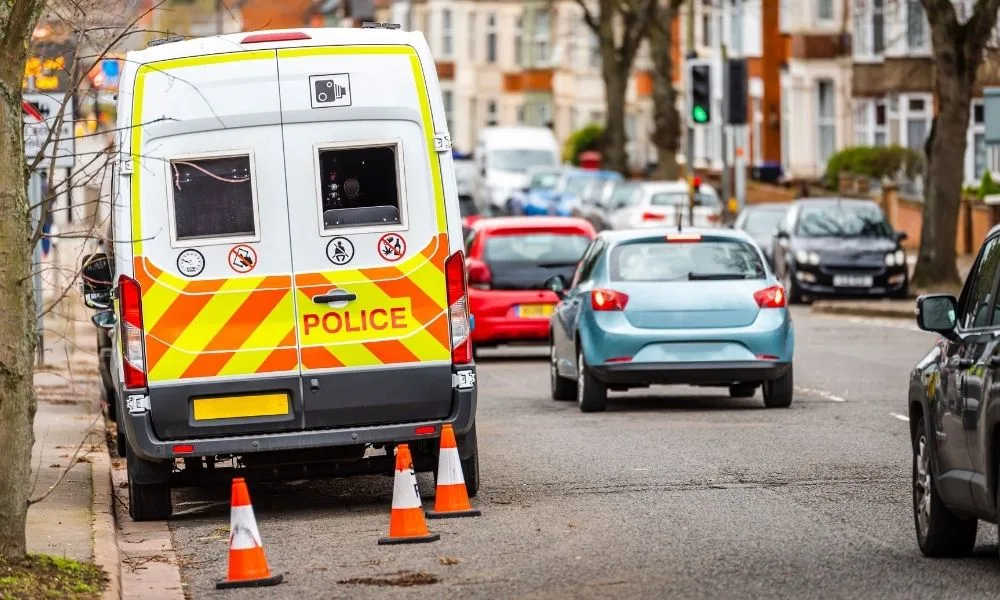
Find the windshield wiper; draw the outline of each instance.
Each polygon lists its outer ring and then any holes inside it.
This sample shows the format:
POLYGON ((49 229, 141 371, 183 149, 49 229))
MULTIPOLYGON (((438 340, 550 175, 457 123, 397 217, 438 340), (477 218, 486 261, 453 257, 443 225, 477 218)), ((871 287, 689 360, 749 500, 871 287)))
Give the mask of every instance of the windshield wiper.
POLYGON ((565 267, 576 266, 578 263, 578 261, 571 262, 549 262, 537 263, 537 266, 543 268, 552 268, 565 267))
POLYGON ((688 272, 688 280, 692 281, 705 280, 743 280, 748 278, 746 274, 732 273, 704 273, 688 272))

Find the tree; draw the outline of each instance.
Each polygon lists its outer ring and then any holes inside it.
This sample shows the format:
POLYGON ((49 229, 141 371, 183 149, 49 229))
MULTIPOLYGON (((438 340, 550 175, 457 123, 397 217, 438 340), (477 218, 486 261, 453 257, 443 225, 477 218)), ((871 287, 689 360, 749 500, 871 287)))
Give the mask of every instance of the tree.
POLYGON ((602 63, 602 76, 605 87, 606 105, 606 118, 602 148, 602 157, 607 168, 628 175, 628 164, 626 151, 625 106, 629 79, 637 52, 648 31, 656 10, 656 0, 597 0, 597 14, 593 12, 587 0, 576 0, 584 12, 584 22, 598 38, 602 63))
POLYGON ((663 0, 653 4, 654 16, 648 34, 651 52, 654 64, 653 77, 654 124, 653 139, 657 149, 658 164, 655 174, 657 178, 673 180, 679 178, 679 169, 676 156, 680 146, 681 121, 676 105, 676 92, 673 81, 674 67, 673 60, 673 32, 671 26, 684 0, 663 0))
POLYGON ((34 441, 33 428, 36 400, 33 382, 33 361, 35 346, 35 309, 32 286, 32 243, 33 233, 27 197, 22 122, 22 81, 31 37, 45 0, 8 0, 0 4, 0 306, 5 316, 0 332, 0 456, 4 457, 0 462, 0 557, 10 559, 22 558, 26 550, 25 530, 30 486, 30 457, 34 441))
POLYGON ((919 288, 961 283, 955 261, 957 224, 963 180, 963 166, 971 100, 979 70, 983 62, 984 52, 997 21, 1000 0, 977 0, 971 18, 960 24, 952 0, 921 0, 930 26, 935 89, 938 107, 927 143, 927 178, 920 248, 913 283, 919 288))

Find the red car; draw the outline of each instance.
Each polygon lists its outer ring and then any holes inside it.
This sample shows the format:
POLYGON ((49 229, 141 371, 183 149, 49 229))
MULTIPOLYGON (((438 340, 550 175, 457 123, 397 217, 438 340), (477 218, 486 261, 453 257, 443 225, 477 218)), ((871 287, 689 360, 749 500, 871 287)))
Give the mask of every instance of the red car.
POLYGON ((551 277, 560 274, 570 281, 581 257, 597 233, 592 225, 584 219, 565 217, 504 217, 477 220, 471 226, 466 245, 470 311, 474 319, 472 341, 476 349, 518 342, 546 342, 549 337, 550 318, 559 299, 556 294, 544 287, 544 282, 551 277))

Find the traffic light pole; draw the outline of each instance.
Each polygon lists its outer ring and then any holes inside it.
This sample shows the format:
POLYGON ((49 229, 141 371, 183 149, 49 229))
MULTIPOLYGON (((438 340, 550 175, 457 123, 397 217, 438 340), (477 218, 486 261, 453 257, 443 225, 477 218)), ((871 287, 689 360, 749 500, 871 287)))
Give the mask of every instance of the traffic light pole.
MULTIPOLYGON (((689 218, 693 219, 694 191, 693 187, 694 169, 694 127, 685 119, 687 124, 686 133, 685 170, 687 178, 689 197, 689 218)), ((686 25, 687 59, 696 57, 694 44, 695 28, 695 10, 693 1, 688 1, 687 6, 687 21, 686 25)), ((689 114, 692 106, 686 106, 686 110, 689 114)), ((690 74, 689 70, 685 68, 685 73, 690 74)), ((686 85, 691 86, 690 79, 686 85)), ((685 97, 690 98, 690 94, 685 97)))
POLYGON ((730 202, 730 176, 728 160, 728 144, 727 125, 729 121, 729 98, 725 96, 729 90, 729 76, 727 47, 725 42, 720 43, 722 91, 723 100, 722 100, 720 125, 722 165, 720 199, 724 204, 723 214, 727 217, 727 222, 731 222, 733 217, 730 202))

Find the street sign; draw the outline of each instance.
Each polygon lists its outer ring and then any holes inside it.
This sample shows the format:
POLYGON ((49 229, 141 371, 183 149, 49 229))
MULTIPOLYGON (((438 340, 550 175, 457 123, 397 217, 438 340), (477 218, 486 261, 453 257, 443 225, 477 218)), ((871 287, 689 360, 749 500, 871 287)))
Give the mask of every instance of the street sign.
POLYGON ((52 160, 55 156, 54 168, 73 168, 75 164, 75 143, 72 118, 72 108, 71 103, 64 94, 25 93, 23 97, 26 102, 36 109, 43 118, 42 122, 32 116, 25 115, 24 130, 25 156, 27 160, 32 161, 44 151, 42 167, 53 166, 52 160), (49 140, 50 129, 56 126, 61 109, 62 113, 62 124, 49 140))

